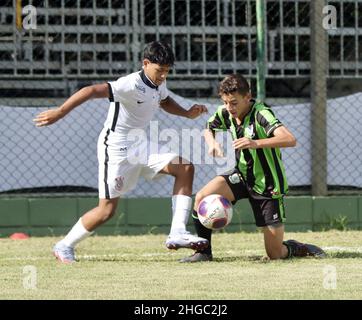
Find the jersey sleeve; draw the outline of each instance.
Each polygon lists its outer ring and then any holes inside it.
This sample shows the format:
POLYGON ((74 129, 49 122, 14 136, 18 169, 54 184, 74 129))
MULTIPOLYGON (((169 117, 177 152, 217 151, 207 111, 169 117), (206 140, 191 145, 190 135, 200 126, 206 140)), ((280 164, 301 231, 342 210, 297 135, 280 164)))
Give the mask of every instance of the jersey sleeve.
POLYGON ((272 110, 268 109, 266 109, 258 111, 256 117, 259 124, 264 128, 265 132, 268 137, 272 136, 275 129, 283 125, 276 117, 272 110))
POLYGON ((108 82, 109 86, 110 94, 110 100, 112 101, 120 102, 127 98, 132 94, 133 90, 132 82, 126 77, 122 77, 117 80, 112 82, 108 82))
POLYGON ((225 131, 229 129, 228 123, 229 121, 228 117, 228 113, 224 107, 220 106, 217 110, 212 117, 211 116, 207 122, 206 127, 206 128, 213 131, 225 131))

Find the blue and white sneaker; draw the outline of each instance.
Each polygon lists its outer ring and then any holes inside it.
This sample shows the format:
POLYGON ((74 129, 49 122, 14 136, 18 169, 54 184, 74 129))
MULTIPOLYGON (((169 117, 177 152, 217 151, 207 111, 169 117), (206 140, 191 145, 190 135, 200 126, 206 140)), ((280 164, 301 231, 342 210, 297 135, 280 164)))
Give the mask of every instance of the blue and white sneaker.
POLYGON ((60 241, 53 247, 53 253, 58 260, 63 263, 69 264, 75 262, 74 248, 70 247, 66 245, 60 241))
POLYGON ((170 234, 167 239, 166 242, 166 247, 169 249, 173 250, 177 250, 180 248, 187 248, 192 249, 197 251, 202 250, 207 247, 209 246, 209 244, 208 240, 203 238, 192 235, 190 232, 186 231, 186 232, 179 234, 170 234))

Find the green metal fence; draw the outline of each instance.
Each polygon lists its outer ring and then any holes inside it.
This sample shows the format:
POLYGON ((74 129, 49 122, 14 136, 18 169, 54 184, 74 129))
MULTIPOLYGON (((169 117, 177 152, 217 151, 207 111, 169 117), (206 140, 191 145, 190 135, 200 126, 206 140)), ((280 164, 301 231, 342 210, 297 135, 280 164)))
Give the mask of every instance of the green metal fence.
MULTIPOLYGON (((139 69, 142 49, 146 42, 160 38, 170 42, 176 54, 177 62, 169 77, 168 86, 186 108, 194 102, 205 102, 212 113, 221 102, 216 95, 218 82, 227 74, 237 72, 246 76, 251 83, 254 95, 272 105, 281 121, 287 125, 298 138, 297 148, 282 150, 292 193, 321 195, 362 193, 362 142, 360 132, 362 96, 361 92, 362 72, 362 0, 325 1, 257 0, 99 0, 95 1, 75 0, 35 0, 31 1, 3 0, 0 5, 0 125, 1 129, 0 192, 6 196, 17 194, 53 194, 96 195, 97 179, 96 140, 107 111, 107 101, 97 101, 81 107, 61 123, 40 131, 32 125, 32 118, 41 110, 61 104, 71 93, 88 84, 108 81, 139 69), (31 10, 19 13, 19 3, 22 10, 29 6, 35 10, 36 28, 31 27, 31 10)), ((189 148, 191 160, 195 162, 195 155, 201 155, 201 162, 196 164, 195 191, 216 174, 218 166, 214 163, 206 164, 204 145, 201 141, 199 151, 189 148)), ((176 121, 169 115, 161 113, 155 118, 157 129, 165 135, 172 126, 180 133, 184 129, 197 129, 201 132, 207 117, 195 121, 176 121)), ((168 180, 164 183, 141 182, 129 197, 162 197, 170 194, 172 181, 168 180)))

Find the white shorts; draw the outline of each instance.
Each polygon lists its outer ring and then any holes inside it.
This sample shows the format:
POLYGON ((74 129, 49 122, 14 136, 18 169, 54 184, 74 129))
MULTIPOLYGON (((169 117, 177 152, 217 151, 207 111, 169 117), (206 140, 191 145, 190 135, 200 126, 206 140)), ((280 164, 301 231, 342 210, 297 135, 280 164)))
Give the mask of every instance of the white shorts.
POLYGON ((158 150, 158 146, 148 141, 143 141, 140 143, 127 144, 121 147, 118 143, 113 143, 114 137, 112 138, 112 131, 108 130, 103 130, 99 136, 98 147, 99 177, 98 175, 99 198, 104 199, 109 199, 116 198, 135 188, 140 176, 148 180, 151 180, 158 176, 160 171, 174 159, 179 157, 178 153, 162 152, 158 153, 153 151, 158 150))

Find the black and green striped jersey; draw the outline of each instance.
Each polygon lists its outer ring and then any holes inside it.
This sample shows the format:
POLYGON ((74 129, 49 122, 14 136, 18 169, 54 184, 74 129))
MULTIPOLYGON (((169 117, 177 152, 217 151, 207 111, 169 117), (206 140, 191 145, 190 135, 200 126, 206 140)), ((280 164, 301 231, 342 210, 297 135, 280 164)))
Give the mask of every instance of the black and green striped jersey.
MULTIPOLYGON (((236 167, 241 174, 248 188, 252 195, 270 198, 279 198, 288 192, 288 186, 284 167, 281 157, 281 152, 279 148, 261 148, 257 149, 239 149, 235 151, 236 161, 236 167)), ((207 129, 214 131, 230 131, 232 135, 233 140, 240 138, 245 137, 255 140, 267 138, 272 136, 274 130, 282 124, 276 117, 271 109, 263 103, 258 103, 254 102, 250 111, 244 118, 240 125, 237 124, 235 119, 229 113, 224 106, 220 106, 212 117, 207 121, 207 129)))

